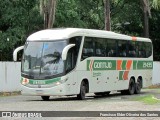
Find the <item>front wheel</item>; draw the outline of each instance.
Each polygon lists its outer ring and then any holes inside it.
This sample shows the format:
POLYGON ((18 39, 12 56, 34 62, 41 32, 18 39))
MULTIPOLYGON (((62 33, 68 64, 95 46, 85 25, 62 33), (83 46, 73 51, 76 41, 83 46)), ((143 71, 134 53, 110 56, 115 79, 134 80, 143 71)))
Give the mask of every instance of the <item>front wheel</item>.
POLYGON ((50 96, 41 96, 42 100, 47 101, 49 101, 50 96))
POLYGON ((86 89, 86 85, 84 81, 82 81, 81 84, 80 88, 80 92, 77 96, 78 99, 80 100, 84 100, 85 99, 86 89))

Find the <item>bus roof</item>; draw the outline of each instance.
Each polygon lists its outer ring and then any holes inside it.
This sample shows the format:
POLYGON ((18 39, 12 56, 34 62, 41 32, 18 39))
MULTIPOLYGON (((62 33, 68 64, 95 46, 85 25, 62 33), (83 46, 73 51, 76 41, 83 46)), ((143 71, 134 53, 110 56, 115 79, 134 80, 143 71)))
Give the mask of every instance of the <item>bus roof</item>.
POLYGON ((152 42, 151 41, 151 40, 147 38, 136 37, 132 37, 130 36, 117 33, 109 31, 101 30, 88 29, 76 28, 61 28, 57 29, 48 29, 39 31, 34 33, 27 38, 27 41, 50 41, 66 39, 76 36, 84 36, 95 37, 115 39, 131 40, 144 41, 152 42))

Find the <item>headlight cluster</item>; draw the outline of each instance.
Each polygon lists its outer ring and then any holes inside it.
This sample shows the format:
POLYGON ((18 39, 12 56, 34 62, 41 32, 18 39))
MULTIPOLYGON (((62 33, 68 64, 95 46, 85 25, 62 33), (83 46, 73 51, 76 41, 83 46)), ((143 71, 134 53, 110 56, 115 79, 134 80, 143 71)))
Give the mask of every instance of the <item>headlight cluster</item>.
POLYGON ((65 76, 60 78, 62 79, 58 81, 55 83, 55 85, 59 85, 67 81, 68 79, 69 78, 65 76))

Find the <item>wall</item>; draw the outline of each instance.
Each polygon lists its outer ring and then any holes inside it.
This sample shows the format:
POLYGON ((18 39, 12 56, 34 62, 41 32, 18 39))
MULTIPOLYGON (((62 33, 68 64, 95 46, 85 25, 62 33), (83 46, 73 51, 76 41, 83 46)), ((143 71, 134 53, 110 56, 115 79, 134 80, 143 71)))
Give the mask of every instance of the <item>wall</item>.
POLYGON ((152 83, 153 85, 158 84, 160 84, 160 62, 154 62, 153 67, 153 76, 152 83))
POLYGON ((15 91, 19 91, 20 89, 20 81, 19 83, 21 76, 21 72, 20 74, 21 67, 21 63, 19 62, 0 62, 0 92, 6 92, 15 91))
MULTIPOLYGON (((20 74, 21 67, 21 63, 19 62, 0 62, 0 92, 4 92, 19 91, 21 90, 20 86, 21 72, 20 74)), ((154 62, 153 67, 154 68, 153 71, 153 78, 152 82, 155 86, 155 84, 160 84, 160 62, 154 62)))

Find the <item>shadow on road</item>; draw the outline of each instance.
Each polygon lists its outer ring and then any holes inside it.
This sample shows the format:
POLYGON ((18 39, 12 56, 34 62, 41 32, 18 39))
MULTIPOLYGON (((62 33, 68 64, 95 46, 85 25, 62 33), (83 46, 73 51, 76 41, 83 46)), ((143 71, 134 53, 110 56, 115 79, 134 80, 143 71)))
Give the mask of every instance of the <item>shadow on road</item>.
MULTIPOLYGON (((121 95, 121 93, 119 92, 108 94, 110 95, 103 96, 91 94, 91 93, 86 95, 86 99, 84 100, 78 100, 76 96, 77 95, 71 96, 53 96, 53 97, 51 96, 49 101, 47 102, 54 101, 83 101, 98 100, 102 100, 104 99, 109 101, 112 100, 129 100, 135 97, 148 95, 149 94, 153 94, 154 92, 147 91, 143 91, 139 94, 129 95, 121 95)), ((40 96, 39 100, 26 100, 29 101, 43 101, 40 96)))

